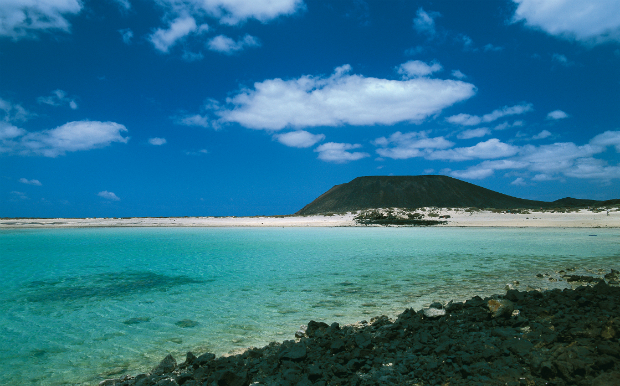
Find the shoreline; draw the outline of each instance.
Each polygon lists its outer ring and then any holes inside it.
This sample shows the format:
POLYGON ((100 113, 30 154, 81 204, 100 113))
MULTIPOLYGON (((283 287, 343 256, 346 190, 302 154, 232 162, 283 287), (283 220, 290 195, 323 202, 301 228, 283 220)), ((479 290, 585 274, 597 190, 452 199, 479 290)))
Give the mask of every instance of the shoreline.
MULTIPOLYGON (((77 228, 121 227, 285 227, 353 227, 378 226, 361 224, 355 221, 356 212, 344 214, 304 216, 264 216, 242 217, 168 217, 164 218, 150 217, 115 218, 0 218, 0 229, 77 228)), ((600 211, 587 209, 580 209, 566 213, 530 210, 513 213, 484 210, 433 208, 423 208, 418 211, 429 219, 439 218, 447 223, 433 226, 444 227, 510 227, 555 228, 620 228, 620 212, 618 208, 600 211)))
POLYGON ((324 385, 354 384, 360 385, 399 384, 416 385, 439 384, 462 385, 478 384, 483 385, 616 385, 620 379, 620 311, 615 305, 620 301, 619 272, 613 270, 602 276, 562 275, 565 280, 579 285, 571 288, 540 291, 507 289, 506 293, 482 298, 475 296, 463 302, 434 303, 418 311, 408 307, 393 320, 383 315, 349 325, 311 321, 296 332, 294 339, 271 343, 261 348, 251 347, 242 352, 220 356, 210 353, 187 353, 183 362, 169 354, 149 372, 103 380, 99 386, 122 386, 163 385, 167 386, 230 385, 269 385, 273 384, 324 385))

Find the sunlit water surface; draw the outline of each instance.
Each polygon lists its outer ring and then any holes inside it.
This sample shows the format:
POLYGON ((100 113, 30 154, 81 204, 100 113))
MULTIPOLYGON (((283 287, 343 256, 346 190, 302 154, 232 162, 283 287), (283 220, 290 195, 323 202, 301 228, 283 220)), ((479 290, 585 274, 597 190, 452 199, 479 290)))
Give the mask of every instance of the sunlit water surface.
POLYGON ((474 295, 502 294, 506 284, 519 279, 520 288, 566 286, 566 282, 552 282, 534 275, 572 267, 585 274, 585 269, 620 269, 620 231, 604 229, 385 228, 110 228, 96 229, 1 230, 0 239, 0 385, 95 385, 103 379, 148 371, 169 352, 182 362, 186 351, 224 353, 292 338, 299 326, 313 320, 346 324, 384 314, 393 317, 410 306, 416 310, 433 301, 463 300, 474 295))

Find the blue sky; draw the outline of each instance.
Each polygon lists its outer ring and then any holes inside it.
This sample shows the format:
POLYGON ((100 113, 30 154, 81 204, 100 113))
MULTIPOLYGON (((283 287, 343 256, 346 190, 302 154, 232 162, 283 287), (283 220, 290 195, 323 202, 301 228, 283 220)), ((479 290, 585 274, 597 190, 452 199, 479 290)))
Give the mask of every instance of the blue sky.
POLYGON ((269 215, 293 213, 333 186, 361 176, 439 174, 448 175, 517 197, 550 201, 568 196, 603 200, 620 197, 620 3, 616 0, 413 1, 209 0, 11 0, 0 2, 0 217, 69 217, 269 215))

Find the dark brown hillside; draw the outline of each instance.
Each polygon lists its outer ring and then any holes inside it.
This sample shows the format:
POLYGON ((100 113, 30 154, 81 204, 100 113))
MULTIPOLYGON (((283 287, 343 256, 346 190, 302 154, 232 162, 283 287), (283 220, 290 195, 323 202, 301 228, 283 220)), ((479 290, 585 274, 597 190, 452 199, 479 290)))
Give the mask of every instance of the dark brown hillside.
MULTIPOLYGON (((375 176, 359 177, 348 183, 335 186, 295 214, 302 215, 308 215, 326 213, 339 213, 366 209, 379 208, 462 207, 493 208, 502 209, 551 207, 561 204, 521 199, 500 193, 463 181, 451 177, 438 175, 427 175, 423 176, 375 176)), ((570 202, 572 207, 579 204, 592 205, 598 201, 570 199, 562 199, 570 202)))

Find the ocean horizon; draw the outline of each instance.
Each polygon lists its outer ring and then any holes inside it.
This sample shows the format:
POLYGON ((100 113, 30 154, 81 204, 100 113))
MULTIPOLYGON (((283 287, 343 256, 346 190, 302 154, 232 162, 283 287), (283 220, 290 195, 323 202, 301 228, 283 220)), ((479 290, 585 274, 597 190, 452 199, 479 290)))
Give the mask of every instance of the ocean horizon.
POLYGON ((394 317, 409 307, 418 310, 434 301, 462 301, 471 297, 503 293, 508 285, 520 290, 570 288, 570 284, 561 280, 560 269, 575 274, 600 274, 619 268, 620 241, 618 229, 446 228, 358 228, 117 228, 25 229, 0 230, 1 269, 0 308, 0 369, 3 374, 2 385, 96 385, 103 379, 150 371, 168 352, 181 361, 187 351, 220 355, 293 338, 296 330, 310 320, 348 324, 381 315, 394 317))

